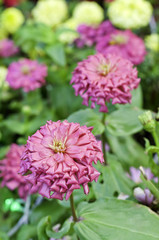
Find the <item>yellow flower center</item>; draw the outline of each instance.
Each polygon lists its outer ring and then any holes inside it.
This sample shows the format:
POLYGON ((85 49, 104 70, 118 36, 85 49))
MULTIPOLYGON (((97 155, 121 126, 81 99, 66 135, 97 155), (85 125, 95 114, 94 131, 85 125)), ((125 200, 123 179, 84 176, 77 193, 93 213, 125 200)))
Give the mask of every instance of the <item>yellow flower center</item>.
POLYGON ((59 140, 54 140, 52 145, 50 145, 50 147, 55 153, 59 152, 62 153, 60 152, 65 152, 66 148, 65 145, 66 144, 59 140))
POLYGON ((108 42, 112 45, 114 45, 118 44, 119 45, 127 43, 127 39, 126 36, 124 36, 120 34, 116 35, 112 35, 112 38, 110 42, 108 42))
POLYGON ((21 71, 24 75, 28 75, 30 73, 30 69, 27 65, 23 65, 25 66, 22 66, 21 71))
POLYGON ((98 69, 99 74, 103 76, 106 76, 110 71, 110 64, 101 64, 98 69))

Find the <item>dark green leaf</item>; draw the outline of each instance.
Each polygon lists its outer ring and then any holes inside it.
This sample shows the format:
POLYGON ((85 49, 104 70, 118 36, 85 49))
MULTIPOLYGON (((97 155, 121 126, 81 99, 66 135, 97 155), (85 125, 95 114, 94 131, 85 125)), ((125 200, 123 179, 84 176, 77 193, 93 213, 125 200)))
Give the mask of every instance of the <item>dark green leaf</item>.
POLYGON ((48 240, 48 237, 46 233, 46 228, 48 225, 51 229, 51 217, 49 216, 45 216, 47 217, 42 218, 39 223, 37 227, 38 239, 39 240, 48 240))

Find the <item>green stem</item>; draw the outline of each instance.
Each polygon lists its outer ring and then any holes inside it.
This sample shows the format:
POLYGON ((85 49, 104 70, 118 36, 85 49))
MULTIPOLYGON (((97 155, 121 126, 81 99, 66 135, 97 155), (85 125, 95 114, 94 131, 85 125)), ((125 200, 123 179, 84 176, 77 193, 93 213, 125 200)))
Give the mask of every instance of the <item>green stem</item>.
MULTIPOLYGON (((106 141, 105 130, 101 135, 102 147, 104 159, 104 165, 107 165, 107 156, 105 147, 106 141)), ((104 124, 105 127, 105 113, 103 113, 102 123, 104 124)))
POLYGON ((70 197, 70 204, 73 218, 74 222, 77 222, 78 220, 77 216, 76 215, 74 201, 73 196, 73 192, 70 197))
POLYGON ((159 140, 157 135, 155 130, 154 132, 153 130, 152 134, 154 141, 157 147, 159 147, 159 140))

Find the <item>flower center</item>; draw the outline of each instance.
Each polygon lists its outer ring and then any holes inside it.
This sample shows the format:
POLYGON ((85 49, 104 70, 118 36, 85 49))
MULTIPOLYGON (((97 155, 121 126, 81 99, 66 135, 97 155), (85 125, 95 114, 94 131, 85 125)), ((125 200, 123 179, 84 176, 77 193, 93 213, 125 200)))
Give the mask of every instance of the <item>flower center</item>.
POLYGON ((27 65, 23 65, 25 66, 22 66, 21 71, 24 75, 28 75, 30 73, 30 69, 27 65))
POLYGON ((127 37, 120 34, 116 35, 112 35, 112 38, 110 42, 108 42, 112 45, 117 45, 115 44, 119 45, 127 43, 127 37))
POLYGON ((110 71, 110 64, 101 64, 98 69, 99 74, 103 76, 106 76, 110 71))
POLYGON ((65 152, 66 148, 65 145, 62 141, 58 140, 54 140, 52 145, 50 145, 50 147, 55 153, 59 152, 62 153, 60 152, 65 152))

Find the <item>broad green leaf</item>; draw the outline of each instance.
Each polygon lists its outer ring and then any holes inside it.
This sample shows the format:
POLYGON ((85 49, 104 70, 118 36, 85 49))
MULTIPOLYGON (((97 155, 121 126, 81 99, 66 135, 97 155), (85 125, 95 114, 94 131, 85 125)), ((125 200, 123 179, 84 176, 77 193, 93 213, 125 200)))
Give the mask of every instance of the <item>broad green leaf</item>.
POLYGON ((122 108, 118 110, 113 112, 109 115, 107 116, 106 121, 106 127, 109 132, 110 133, 115 136, 126 136, 131 135, 138 132, 143 128, 138 119, 138 116, 143 113, 143 112, 144 111, 134 107, 132 108, 133 107, 128 108, 122 108))
POLYGON ((23 225, 20 229, 17 235, 17 238, 15 239, 20 240, 27 240, 32 238, 36 236, 37 234, 37 228, 36 226, 28 225, 23 225))
POLYGON ((102 166, 99 171, 101 172, 101 174, 97 183, 95 182, 92 183, 93 189, 94 189, 94 193, 97 199, 99 198, 112 197, 113 197, 122 193, 126 195, 131 195, 132 193, 132 189, 134 185, 132 181, 127 177, 121 165, 118 161, 111 158, 108 162, 109 162, 109 165, 107 166, 102 166))
POLYGON ((93 126, 94 128, 92 132, 95 135, 99 135, 103 133, 105 128, 102 122, 101 121, 101 114, 99 114, 95 113, 92 109, 86 109, 84 110, 80 110, 76 112, 75 112, 68 117, 68 121, 71 122, 76 122, 81 124, 79 125, 87 125, 87 127, 93 126))
POLYGON ((131 137, 130 136, 120 137, 116 137, 109 134, 108 133, 107 139, 113 153, 116 154, 117 157, 122 164, 122 166, 128 170, 131 166, 137 167, 137 168, 142 165, 142 166, 147 167, 148 165, 148 155, 145 154, 144 148, 131 137))
POLYGON ((9 240, 9 238, 6 233, 2 232, 0 232, 0 240, 9 240))
POLYGON ((68 209, 64 208, 58 204, 56 200, 50 200, 52 201, 45 200, 39 205, 41 206, 36 207, 32 212, 31 216, 30 217, 30 223, 32 224, 36 224, 38 223, 40 219, 49 215, 50 215, 50 208, 51 210, 51 221, 53 224, 57 222, 59 218, 66 214, 67 210, 68 209))
POLYGON ((66 64, 66 58, 65 54, 64 47, 62 44, 58 43, 58 44, 50 46, 47 47, 46 50, 47 53, 52 59, 56 63, 61 66, 65 66, 66 64))
POLYGON ((48 237, 46 233, 46 228, 47 226, 51 227, 51 217, 49 216, 45 216, 47 217, 42 218, 39 223, 37 227, 38 240, 48 240, 48 237))
POLYGON ((106 199, 103 201, 98 201, 94 203, 83 203, 79 205, 78 210, 78 215, 82 220, 76 223, 74 226, 75 231, 80 238, 80 240, 91 240, 89 239, 98 240, 116 240, 114 239, 121 240, 159 240, 159 216, 152 211, 147 207, 137 204, 133 202, 129 201, 114 199, 106 199))
POLYGON ((66 235, 69 231, 71 227, 71 225, 72 225, 74 224, 72 220, 68 219, 69 220, 66 220, 61 229, 57 232, 54 231, 49 229, 49 225, 46 229, 47 236, 51 237, 49 238, 53 238, 57 239, 61 238, 66 235))

